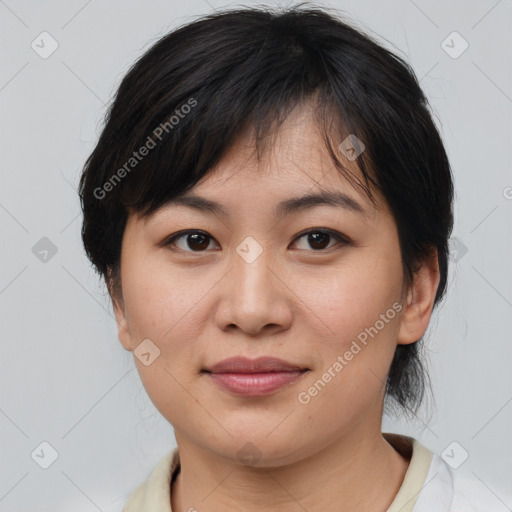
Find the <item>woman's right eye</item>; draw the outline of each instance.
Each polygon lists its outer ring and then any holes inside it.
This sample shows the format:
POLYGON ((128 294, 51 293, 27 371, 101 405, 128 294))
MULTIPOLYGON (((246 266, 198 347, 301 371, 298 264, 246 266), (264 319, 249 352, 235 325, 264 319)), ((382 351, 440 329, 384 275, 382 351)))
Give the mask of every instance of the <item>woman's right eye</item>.
POLYGON ((177 246, 177 241, 183 241, 181 247, 178 246, 178 250, 186 252, 200 252, 205 250, 208 248, 209 242, 214 239, 205 232, 196 230, 187 230, 174 234, 163 242, 162 245, 167 247, 171 246, 171 250, 176 250, 172 248, 177 246))

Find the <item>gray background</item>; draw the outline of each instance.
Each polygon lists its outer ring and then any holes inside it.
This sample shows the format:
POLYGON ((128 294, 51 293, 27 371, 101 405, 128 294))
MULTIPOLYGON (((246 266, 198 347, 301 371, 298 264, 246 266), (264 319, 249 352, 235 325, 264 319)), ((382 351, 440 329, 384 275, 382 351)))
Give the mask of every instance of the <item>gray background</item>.
MULTIPOLYGON (((69 1, 37 2, 0 0, 0 103, 1 107, 0 222, 0 308, 2 336, 0 366, 0 511, 120 512, 129 493, 146 477, 159 459, 175 445, 172 429, 149 401, 138 377, 131 354, 119 342, 105 290, 84 256, 80 238, 81 215, 76 190, 80 168, 93 148, 107 102, 130 65, 150 45, 175 26, 229 4, 214 0, 176 1, 69 1), (47 59, 40 54, 51 49, 52 40, 40 34, 46 30, 59 46, 47 59), (59 455, 51 465, 52 449, 59 455)), ((453 166, 457 194, 450 284, 447 299, 430 324, 428 349, 435 400, 412 424, 385 418, 384 430, 411 434, 438 454, 447 453, 456 462, 470 455, 457 471, 471 471, 498 510, 510 510, 512 502, 501 503, 504 490, 512 486, 512 340, 512 234, 511 116, 512 110, 511 57, 512 1, 495 0, 434 2, 425 0, 339 1, 319 3, 340 9, 411 63, 432 104, 453 166), (464 39, 470 45, 461 55, 464 39)))

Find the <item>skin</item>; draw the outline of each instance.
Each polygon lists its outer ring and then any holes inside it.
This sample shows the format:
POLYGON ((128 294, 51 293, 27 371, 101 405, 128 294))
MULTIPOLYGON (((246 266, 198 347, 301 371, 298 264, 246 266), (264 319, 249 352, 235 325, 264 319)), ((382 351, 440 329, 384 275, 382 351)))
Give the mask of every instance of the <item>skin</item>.
MULTIPOLYGON (((383 196, 377 195, 381 207, 376 210, 364 192, 351 186, 333 166, 307 105, 295 109, 279 130, 272 149, 258 163, 249 135, 240 138, 215 168, 191 192, 223 204, 230 214, 226 217, 169 203, 147 220, 131 213, 124 233, 121 256, 122 295, 113 296, 120 341, 126 350, 133 351, 144 339, 151 339, 161 353, 148 367, 134 357, 144 387, 155 406, 174 427, 181 463, 181 472, 172 488, 172 512, 241 510, 320 511, 385 511, 395 497, 409 464, 382 436, 381 423, 386 377, 397 345, 415 342, 426 332, 440 276, 435 251, 417 272, 413 288, 405 290, 396 225, 383 196), (234 355, 278 357, 311 369, 296 381, 270 395, 258 398, 240 397, 218 388, 201 369, 234 355), (326 372, 365 328, 372 326, 397 301, 404 307, 308 404, 302 404, 296 399, 326 372), (368 217, 337 207, 323 205, 299 211, 277 220, 273 208, 281 200, 323 190, 343 191, 366 209, 368 217), (300 232, 312 228, 329 229, 351 238, 348 245, 329 237, 316 250, 300 232), (247 236, 253 237, 264 250, 254 262, 248 264, 235 250, 247 236), (210 237, 199 241, 182 236, 173 247, 159 245, 172 234, 187 229, 205 230, 210 237), (257 448, 258 460, 245 466, 236 453, 249 442, 257 448)), ((358 175, 355 162, 346 161, 346 166, 358 175)))

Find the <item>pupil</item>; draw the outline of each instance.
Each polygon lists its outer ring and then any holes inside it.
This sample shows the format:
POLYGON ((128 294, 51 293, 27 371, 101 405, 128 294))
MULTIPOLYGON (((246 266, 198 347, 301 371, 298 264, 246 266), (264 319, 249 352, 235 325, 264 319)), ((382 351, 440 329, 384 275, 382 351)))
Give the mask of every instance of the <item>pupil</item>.
POLYGON ((314 233, 309 235, 309 242, 313 249, 320 249, 324 248, 325 245, 328 245, 328 240, 330 236, 329 234, 325 233, 314 233), (323 244, 322 241, 327 241, 327 244, 323 244), (320 247, 318 247, 318 246, 318 241, 320 245, 320 247))
POLYGON ((194 244, 196 245, 196 249, 198 248, 197 246, 199 245, 199 250, 206 249, 208 245, 208 241, 207 236, 204 235, 199 233, 194 233, 196 234, 192 234, 188 235, 188 239, 189 245, 190 248, 194 249, 194 244), (199 242, 197 242, 198 237, 199 238, 199 242), (201 243, 201 238, 202 240, 203 243, 201 243), (192 246, 191 243, 191 239, 192 241, 192 246))

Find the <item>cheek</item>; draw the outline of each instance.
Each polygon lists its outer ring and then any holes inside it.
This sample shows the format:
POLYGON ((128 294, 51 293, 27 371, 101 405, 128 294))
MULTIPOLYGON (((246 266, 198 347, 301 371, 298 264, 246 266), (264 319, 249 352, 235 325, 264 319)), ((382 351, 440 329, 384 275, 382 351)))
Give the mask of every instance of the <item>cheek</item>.
POLYGON ((321 357, 315 371, 300 390, 299 409, 307 412, 308 428, 322 433, 327 437, 340 429, 351 428, 368 410, 378 415, 389 369, 395 349, 399 322, 399 309, 400 275, 388 269, 388 273, 383 273, 375 267, 375 272, 364 271, 354 272, 355 265, 349 270, 342 270, 336 274, 338 278, 328 283, 327 292, 321 293, 318 283, 305 302, 323 322, 317 322, 328 335, 316 342, 315 351, 321 357), (324 414, 329 409, 329 418, 324 414))
POLYGON ((162 350, 179 349, 181 345, 194 337, 197 322, 191 321, 202 299, 206 296, 212 285, 200 272, 181 271, 175 268, 171 273, 169 264, 165 264, 165 258, 145 257, 138 258, 134 257, 126 260, 126 274, 123 278, 123 290, 125 298, 127 320, 132 333, 139 337, 152 339, 158 344, 162 350))
POLYGON ((310 409, 323 408, 327 402, 344 405, 334 415, 339 421, 348 414, 354 414, 367 407, 372 401, 380 399, 395 350, 401 310, 400 297, 402 274, 400 256, 395 250, 386 254, 383 250, 355 255, 334 271, 330 270, 328 280, 309 277, 307 281, 300 280, 305 286, 302 293, 309 287, 308 300, 303 301, 323 321, 318 323, 326 335, 317 345, 317 352, 321 354, 321 365, 307 384, 314 387, 310 393, 305 389, 308 396, 319 395, 310 409))
MULTIPOLYGON (((399 255, 394 254, 387 257, 380 252, 378 257, 373 257, 359 253, 346 260, 338 268, 331 268, 322 275, 317 273, 306 275, 296 282, 300 283, 298 294, 321 321, 322 331, 326 333, 326 338, 334 342, 339 350, 343 349, 345 344, 376 323, 384 314, 386 327, 383 331, 390 331, 387 326, 397 324, 398 320, 393 304, 400 300, 401 282, 401 266, 399 255)), ((383 323, 379 322, 378 327, 380 331, 383 323)))
POLYGON ((143 340, 149 339, 158 349, 153 349, 157 355, 147 366, 134 350, 134 360, 142 383, 149 397, 157 409, 163 413, 171 423, 179 423, 178 419, 186 416, 187 411, 194 410, 198 407, 193 396, 188 392, 197 377, 195 370, 198 364, 195 346, 201 338, 199 330, 201 322, 197 321, 197 316, 201 309, 201 301, 211 288, 212 284, 205 281, 204 277, 188 272, 186 274, 175 270, 171 273, 168 266, 157 260, 146 257, 136 258, 134 254, 126 259, 126 274, 122 277, 126 316, 131 337, 135 347, 143 340))

